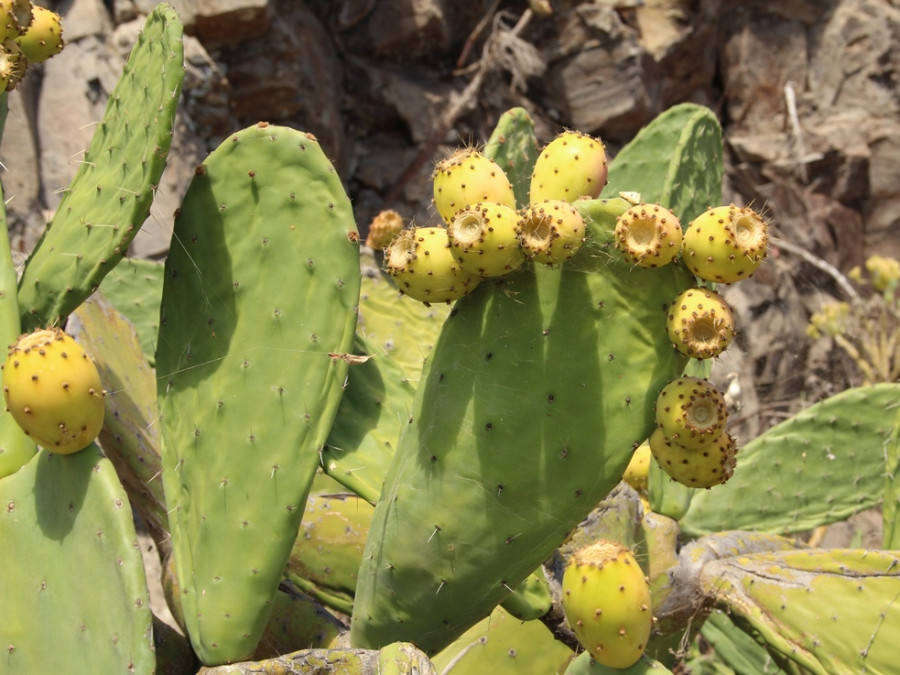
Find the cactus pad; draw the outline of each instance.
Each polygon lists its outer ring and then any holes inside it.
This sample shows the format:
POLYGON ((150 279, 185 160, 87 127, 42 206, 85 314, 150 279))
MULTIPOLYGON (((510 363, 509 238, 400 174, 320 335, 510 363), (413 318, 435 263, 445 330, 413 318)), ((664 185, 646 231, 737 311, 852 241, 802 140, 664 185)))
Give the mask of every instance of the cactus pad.
POLYGON ((358 237, 349 200, 333 167, 312 135, 262 123, 231 135, 198 167, 175 222, 172 246, 166 262, 157 356, 158 392, 162 417, 163 477, 170 518, 174 556, 186 624, 195 652, 208 664, 237 660, 252 653, 268 618, 269 606, 298 530, 308 490, 339 403, 349 363, 340 356, 352 351, 360 282, 358 237))
POLYGON ((116 87, 111 94, 104 118, 100 121, 87 151, 51 222, 29 258, 19 284, 19 304, 24 329, 61 324, 71 311, 96 289, 103 278, 123 257, 131 241, 148 216, 155 191, 159 184, 172 138, 175 115, 184 76, 182 26, 175 9, 161 3, 148 17, 116 87))

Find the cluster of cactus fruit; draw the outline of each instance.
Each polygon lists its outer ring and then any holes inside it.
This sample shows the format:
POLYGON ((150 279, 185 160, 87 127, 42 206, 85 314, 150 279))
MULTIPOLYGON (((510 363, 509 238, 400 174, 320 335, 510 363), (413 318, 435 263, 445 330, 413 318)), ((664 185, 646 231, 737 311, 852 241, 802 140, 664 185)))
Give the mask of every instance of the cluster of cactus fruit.
POLYGON ((45 7, 34 4, 29 0, 1 0, 0 5, 0 92, 14 90, 27 73, 29 64, 40 63, 59 53, 64 46, 60 16, 55 12, 45 7))
POLYGON ((389 243, 385 252, 385 269, 396 281, 401 291, 414 299, 429 303, 454 301, 468 294, 484 279, 503 276, 516 270, 527 260, 552 266, 570 260, 581 247, 585 237, 585 226, 581 213, 570 203, 579 198, 597 198, 606 184, 607 160, 603 143, 583 133, 566 131, 548 144, 537 159, 531 179, 529 204, 518 209, 512 184, 504 171, 495 161, 473 148, 462 149, 437 164, 434 174, 434 204, 445 225, 434 227, 416 227, 404 230, 389 243))
POLYGON ((771 655, 781 666, 823 672, 876 672, 893 662, 900 612, 896 599, 900 559, 888 551, 816 551, 779 536, 827 524, 884 500, 885 549, 900 542, 900 490, 884 478, 900 470, 900 426, 894 420, 899 384, 851 390, 814 406, 744 445, 737 469, 722 396, 701 373, 735 335, 732 312, 711 286, 749 278, 766 254, 766 222, 748 208, 706 206, 721 199, 721 132, 712 113, 695 105, 676 106, 652 123, 608 165, 601 141, 568 131, 538 152, 532 121, 522 108, 505 112, 483 153, 468 148, 437 165, 434 203, 444 225, 403 230, 400 215, 385 211, 370 230, 369 242, 384 251, 385 276, 363 250, 342 183, 311 134, 261 123, 230 135, 197 169, 174 221, 171 249, 164 265, 122 258, 142 222, 165 163, 183 71, 180 21, 172 8, 162 4, 150 15, 80 170, 18 281, 7 248, 0 271, 0 331, 11 347, 2 372, 7 411, 0 419, 0 546, 7 555, 0 591, 8 610, 0 620, 4 672, 195 672, 198 658, 207 672, 542 673, 665 672, 680 659, 676 646, 701 631, 741 671, 771 655), (130 505, 164 552, 166 601, 190 645, 153 621, 130 505), (126 155, 134 129, 150 139, 141 158, 126 155), (810 632, 810 611, 831 614, 810 632))

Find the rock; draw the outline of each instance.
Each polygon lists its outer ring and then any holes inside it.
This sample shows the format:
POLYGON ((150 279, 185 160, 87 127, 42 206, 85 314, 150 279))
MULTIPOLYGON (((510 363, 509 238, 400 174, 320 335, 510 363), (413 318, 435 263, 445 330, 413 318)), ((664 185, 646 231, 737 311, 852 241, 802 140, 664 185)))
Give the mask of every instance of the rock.
POLYGON ((716 37, 720 8, 719 0, 644 0, 634 9, 635 21, 638 28, 640 46, 651 56, 655 68, 648 87, 654 90, 654 111, 659 112, 680 101, 710 102, 714 100, 712 89, 716 66, 716 37))
POLYGON ((243 127, 261 121, 292 125, 314 134, 329 157, 343 170, 345 155, 343 121, 340 113, 343 73, 333 45, 320 21, 304 4, 283 0, 277 3, 278 21, 273 21, 266 35, 220 51, 217 59, 224 64, 231 90, 230 99, 231 112, 243 127))
POLYGON ((222 46, 233 46, 264 35, 269 28, 271 21, 271 6, 269 0, 196 0, 195 26, 197 34, 208 50, 222 46))
POLYGON ((110 16, 102 0, 66 0, 59 5, 58 11, 62 18, 63 32, 64 39, 69 43, 91 36, 103 36, 109 34, 113 28, 110 16))
POLYGON ((54 211, 61 199, 64 189, 69 185, 92 138, 94 127, 104 114, 107 102, 107 93, 113 89, 121 69, 121 63, 111 63, 105 40, 97 35, 69 43, 59 55, 45 62, 39 101, 36 126, 40 150, 41 195, 43 204, 54 211))
POLYGON ((365 57, 407 62, 423 59, 432 60, 444 54, 450 45, 451 31, 444 2, 440 0, 395 0, 388 2, 342 2, 340 11, 332 23, 340 30, 354 29, 342 38, 348 51, 365 57))
POLYGON ((43 228, 44 222, 40 201, 41 187, 38 166, 36 140, 31 122, 33 118, 34 80, 26 79, 18 89, 8 93, 8 112, 0 146, 0 160, 4 168, 2 175, 3 198, 6 203, 8 227, 11 234, 11 245, 13 250, 23 252, 31 249, 43 228))
POLYGON ((543 53, 549 66, 545 79, 549 98, 560 102, 567 123, 584 132, 617 138, 628 138, 651 118, 651 106, 644 78, 643 59, 635 32, 624 24, 613 10, 593 5, 581 5, 559 16, 555 33, 566 38, 543 53))

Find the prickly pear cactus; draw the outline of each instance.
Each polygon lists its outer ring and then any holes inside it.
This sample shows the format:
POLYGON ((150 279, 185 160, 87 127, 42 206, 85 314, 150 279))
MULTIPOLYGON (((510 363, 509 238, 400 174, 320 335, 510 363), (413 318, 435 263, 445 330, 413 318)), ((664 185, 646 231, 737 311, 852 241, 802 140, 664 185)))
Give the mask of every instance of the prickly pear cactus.
POLYGON ((166 263, 157 357, 157 366, 163 449, 163 476, 185 621, 195 651, 207 665, 237 660, 251 655, 269 616, 270 603, 297 533, 307 494, 340 400, 354 337, 360 281, 358 239, 351 207, 336 173, 312 135, 262 123, 229 136, 198 168, 175 221, 173 243, 166 263))
POLYGON ((110 96, 104 119, 100 121, 89 148, 80 160, 80 167, 46 230, 28 260, 19 285, 19 304, 24 329, 58 324, 97 288, 103 278, 120 260, 149 213, 154 194, 164 168, 172 138, 174 119, 184 75, 183 60, 182 25, 175 10, 170 5, 160 4, 148 17, 116 87, 110 96))
POLYGON ((129 501, 116 476, 114 468, 95 445, 73 455, 50 454, 43 450, 15 474, 0 481, 0 556, 4 560, 0 589, 4 610, 0 622, 0 642, 3 646, 2 672, 9 675, 70 672, 151 674, 156 671, 151 630, 152 618, 142 559, 134 528, 129 501))
MULTIPOLYGON (((2 186, 0 186, 0 346, 12 345, 20 334, 20 324, 16 292, 16 273, 11 256, 7 227, 6 212, 2 197, 2 186)), ((25 434, 8 411, 4 409, 0 414, 0 479, 16 471, 33 457, 37 450, 35 442, 25 434)), ((4 107, 5 97, 4 102, 0 104, 0 108, 4 107)))
POLYGON ((368 647, 406 638, 433 653, 485 615, 545 559, 565 536, 620 479, 633 449, 650 433, 655 397, 664 384, 683 369, 685 361, 665 338, 664 297, 690 284, 690 274, 674 265, 656 271, 637 268, 609 254, 616 217, 630 205, 620 200, 579 202, 579 208, 590 230, 586 244, 569 264, 555 268, 537 266, 481 286, 454 308, 425 367, 408 426, 402 433, 375 516, 360 575, 351 634, 355 644, 368 647))
POLYGON ((508 176, 513 188, 516 205, 521 208, 528 204, 531 178, 534 166, 539 155, 539 150, 534 133, 534 122, 526 110, 520 107, 515 107, 502 114, 485 147, 484 153, 493 158, 508 176))
POLYGON ((638 134, 616 157, 611 166, 607 185, 602 196, 616 196, 621 191, 635 191, 640 193, 644 201, 658 203, 675 211, 683 227, 709 207, 721 201, 723 176, 722 149, 722 130, 714 113, 706 107, 687 103, 674 106, 661 114, 638 134))
POLYGON ((865 673, 888 674, 896 671, 896 649, 900 624, 900 557, 893 551, 831 549, 758 553, 711 561, 704 566, 699 581, 704 592, 716 598, 737 624, 752 634, 764 638, 770 653, 782 662, 794 662, 816 674, 847 673, 865 673))
POLYGON ((744 529, 780 533, 803 531, 843 519, 856 512, 876 505, 883 495, 885 475, 885 443, 891 433, 896 403, 900 398, 900 384, 880 384, 847 390, 812 406, 747 443, 740 450, 738 463, 733 476, 725 485, 695 494, 688 512, 681 521, 682 528, 695 536, 727 529, 744 529))

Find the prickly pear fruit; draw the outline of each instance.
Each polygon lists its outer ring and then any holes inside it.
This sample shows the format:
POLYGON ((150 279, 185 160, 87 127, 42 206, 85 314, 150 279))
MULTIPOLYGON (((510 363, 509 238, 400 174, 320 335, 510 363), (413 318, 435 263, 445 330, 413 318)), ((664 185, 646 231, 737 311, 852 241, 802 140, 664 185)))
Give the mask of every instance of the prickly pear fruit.
POLYGON ((682 241, 682 229, 679 219, 669 210, 657 204, 638 204, 628 210, 617 219, 615 234, 616 247, 630 261, 642 267, 654 268, 670 263, 680 253, 682 241))
POLYGON ((579 132, 565 131, 552 140, 540 153, 533 169, 530 190, 530 204, 537 204, 546 200, 562 200, 570 203, 581 197, 597 198, 606 184, 608 172, 607 160, 604 145, 600 140, 579 132))
POLYGON ((17 43, 30 62, 38 63, 46 60, 62 51, 64 44, 62 35, 63 31, 59 14, 49 9, 34 4, 32 12, 33 18, 31 23, 25 32, 17 38, 17 43))
POLYGON ((0 43, 0 93, 7 91, 13 90, 23 78, 27 69, 27 59, 21 50, 15 42, 0 43))
POLYGON ((484 277, 502 276, 516 268, 524 262, 525 255, 519 246, 517 228, 520 218, 515 210, 503 204, 487 202, 482 202, 468 207, 455 215, 448 228, 448 235, 451 251, 464 271, 484 277))
POLYGON ((646 492, 648 488, 648 480, 650 463, 652 454, 648 442, 646 440, 636 448, 628 465, 623 475, 623 481, 639 492, 646 492))
POLYGON ((433 187, 435 206, 445 222, 449 224, 457 213, 466 207, 479 202, 493 202, 516 208, 516 203, 513 188, 507 176, 498 164, 475 149, 460 149, 448 158, 439 162, 436 166, 433 177, 433 187))
POLYGON ((683 292, 676 297, 669 308, 667 319, 667 330, 670 340, 681 353, 692 358, 707 359, 716 357, 726 349, 734 336, 735 322, 731 308, 720 294, 707 289, 695 288, 683 292))
POLYGON ((766 256, 768 239, 766 222, 761 216, 749 208, 740 208, 733 204, 709 209, 692 221, 684 233, 682 248, 682 253, 685 263, 692 272, 704 280, 722 283, 731 283, 750 277, 766 256))
POLYGON ((14 39, 24 33, 31 23, 34 9, 31 0, 0 0, 0 42, 4 42, 9 39, 14 39))
POLYGON ((549 264, 561 263, 571 259, 584 243, 585 227, 581 214, 573 205, 563 200, 546 200, 523 209, 518 228, 519 243, 525 255, 540 263, 549 264))
POLYGON ((617 668, 628 668, 638 661, 650 635, 652 624, 651 600, 649 586, 643 571, 630 550, 620 544, 606 540, 600 541, 573 554, 562 580, 562 602, 566 618, 579 641, 599 664, 617 668))
POLYGON ((104 392, 96 366, 80 345, 59 329, 39 331, 23 336, 10 348, 8 357, 3 367, 3 391, 9 411, 25 432, 48 451, 70 455, 88 446, 97 436, 102 426, 105 411, 104 392))
POLYGON ((427 303, 452 301, 464 296, 477 286, 480 280, 478 276, 462 270, 450 251, 447 229, 439 227, 426 227, 403 230, 385 251, 385 269, 395 279, 400 290, 414 299, 427 303))
POLYGON ((375 250, 382 250, 388 247, 395 236, 396 236, 402 231, 404 226, 402 218, 399 213, 391 209, 387 209, 380 212, 374 217, 369 226, 369 229, 365 245, 375 250))
POLYGON ((689 449, 667 438, 661 428, 656 428, 649 438, 649 445, 653 455, 660 467, 674 480, 689 487, 698 488, 708 488, 725 483, 733 474, 736 462, 736 444, 728 433, 724 432, 709 446, 699 449, 689 449))
POLYGON ((656 421, 667 439, 687 448, 700 449, 712 445, 720 436, 724 430, 727 419, 727 409, 723 394, 708 380, 685 376, 672 381, 663 388, 658 397, 656 407, 656 421))

